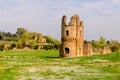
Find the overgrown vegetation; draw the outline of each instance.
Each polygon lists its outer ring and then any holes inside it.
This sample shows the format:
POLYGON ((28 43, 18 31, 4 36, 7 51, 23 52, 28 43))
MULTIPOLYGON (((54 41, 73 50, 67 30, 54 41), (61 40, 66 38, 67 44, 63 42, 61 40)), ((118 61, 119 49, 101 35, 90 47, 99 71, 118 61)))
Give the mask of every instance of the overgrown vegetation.
POLYGON ((5 44, 0 44, 0 51, 12 49, 16 48, 18 49, 22 49, 28 47, 26 48, 35 49, 39 49, 39 45, 40 47, 45 45, 46 46, 41 48, 49 49, 49 47, 53 49, 59 49, 60 44, 60 40, 59 42, 58 40, 53 38, 49 36, 45 36, 40 33, 27 31, 25 28, 20 28, 22 27, 18 28, 15 34, 13 34, 9 32, 4 32, 0 31, 0 43, 4 43, 5 44), (6 48, 5 50, 5 46, 7 46, 6 48))
POLYGON ((30 51, 8 51, 0 52, 0 79, 3 80, 119 80, 120 78, 120 53, 115 53, 100 55, 96 55, 84 57, 76 58, 59 58, 59 51, 57 50, 40 50, 35 51, 34 50, 30 51))
POLYGON ((102 49, 106 46, 110 48, 112 52, 120 52, 120 42, 116 40, 106 40, 103 36, 99 36, 101 37, 97 40, 92 40, 91 42, 94 49, 102 49))
MULTIPOLYGON (((47 36, 43 35, 40 33, 27 31, 25 28, 20 27, 18 28, 17 29, 17 30, 15 34, 13 34, 9 32, 4 32, 0 31, 0 51, 13 49, 15 48, 20 49, 27 48, 25 47, 32 49, 42 49, 40 48, 48 50, 55 49, 59 49, 60 47, 60 41, 56 39, 51 37, 52 36, 47 36), (7 46, 7 47, 4 46, 8 45, 7 46)), ((120 42, 116 40, 106 40, 103 36, 99 36, 101 37, 97 40, 88 41, 92 44, 94 51, 95 52, 102 50, 105 46, 106 48, 106 46, 110 48, 112 52, 119 52, 120 50, 120 42)))

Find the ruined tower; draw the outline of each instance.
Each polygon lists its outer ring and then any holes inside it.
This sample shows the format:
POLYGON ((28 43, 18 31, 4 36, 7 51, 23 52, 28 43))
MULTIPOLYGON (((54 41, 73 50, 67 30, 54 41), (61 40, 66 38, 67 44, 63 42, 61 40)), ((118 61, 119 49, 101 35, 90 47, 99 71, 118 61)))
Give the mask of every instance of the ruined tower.
POLYGON ((81 21, 78 15, 76 15, 72 16, 70 21, 68 25, 67 23, 65 14, 62 18, 61 33, 61 41, 62 41, 60 49, 60 57, 76 57, 83 56, 83 48, 84 34, 84 26, 83 21, 81 21))

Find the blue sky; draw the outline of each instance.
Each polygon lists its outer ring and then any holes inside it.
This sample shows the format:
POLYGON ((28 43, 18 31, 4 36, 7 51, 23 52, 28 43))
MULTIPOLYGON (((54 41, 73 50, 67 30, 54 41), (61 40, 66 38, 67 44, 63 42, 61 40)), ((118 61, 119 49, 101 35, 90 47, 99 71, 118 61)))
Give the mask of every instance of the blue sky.
POLYGON ((30 31, 34 31, 39 32, 43 34, 52 36, 52 37, 60 39, 61 23, 61 18, 64 14, 68 17, 67 19, 69 23, 69 19, 71 15, 77 14, 80 16, 81 20, 83 20, 85 24, 85 39, 90 40, 98 39, 101 36, 103 36, 108 39, 113 39, 120 40, 120 17, 120 0, 0 0, 0 30, 8 32, 12 32, 15 33, 17 28, 20 27, 24 27, 30 31))

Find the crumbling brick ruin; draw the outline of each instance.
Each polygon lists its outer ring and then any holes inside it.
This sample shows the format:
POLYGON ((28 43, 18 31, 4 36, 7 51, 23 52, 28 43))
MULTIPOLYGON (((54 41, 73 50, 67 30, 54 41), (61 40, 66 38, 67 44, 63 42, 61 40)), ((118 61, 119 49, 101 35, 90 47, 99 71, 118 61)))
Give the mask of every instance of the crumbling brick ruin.
POLYGON ((60 57, 76 57, 83 56, 83 48, 84 34, 84 25, 83 21, 81 21, 78 15, 75 15, 71 17, 71 20, 69 24, 66 23, 66 16, 64 15, 62 19, 62 23, 61 36, 61 40, 62 42, 60 50, 60 57))
POLYGON ((83 45, 83 54, 84 52, 83 56, 88 56, 93 54, 93 48, 91 43, 87 41, 84 40, 83 45))
MULTIPOLYGON (((93 48, 91 43, 87 41, 84 41, 84 25, 83 20, 82 22, 78 15, 76 15, 72 16, 70 21, 68 25, 67 23, 65 14, 62 18, 61 33, 61 39, 62 43, 61 43, 59 56, 62 57, 72 57, 87 56, 92 55, 94 52, 93 48)), ((105 53, 110 52, 110 49, 107 48, 109 47, 105 47, 102 51, 102 53, 105 53)))

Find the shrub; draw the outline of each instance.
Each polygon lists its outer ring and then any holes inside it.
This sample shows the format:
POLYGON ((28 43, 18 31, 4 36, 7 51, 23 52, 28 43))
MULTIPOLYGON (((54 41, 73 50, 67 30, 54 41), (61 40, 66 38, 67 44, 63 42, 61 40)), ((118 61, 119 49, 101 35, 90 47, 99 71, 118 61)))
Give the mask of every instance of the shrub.
POLYGON ((36 45, 35 44, 34 49, 38 49, 39 47, 40 46, 36 45))
POLYGON ((0 51, 3 51, 4 49, 4 44, 1 44, 0 47, 0 51))
POLYGON ((1 36, 0 34, 0 40, 4 39, 3 38, 2 34, 1 36))
POLYGON ((17 46, 18 49, 22 49, 23 47, 22 43, 18 43, 17 46))
POLYGON ((10 49, 12 49, 16 47, 16 44, 12 43, 10 47, 10 49))
POLYGON ((49 50, 54 49, 54 45, 48 45, 44 46, 44 48, 45 50, 49 50))
POLYGON ((116 52, 119 51, 119 47, 115 45, 114 45, 110 47, 112 52, 116 52))
POLYGON ((31 49, 34 49, 35 45, 36 47, 36 42, 33 40, 32 39, 29 43, 31 49))
POLYGON ((60 48, 60 44, 55 44, 54 47, 55 49, 59 49, 60 48))

